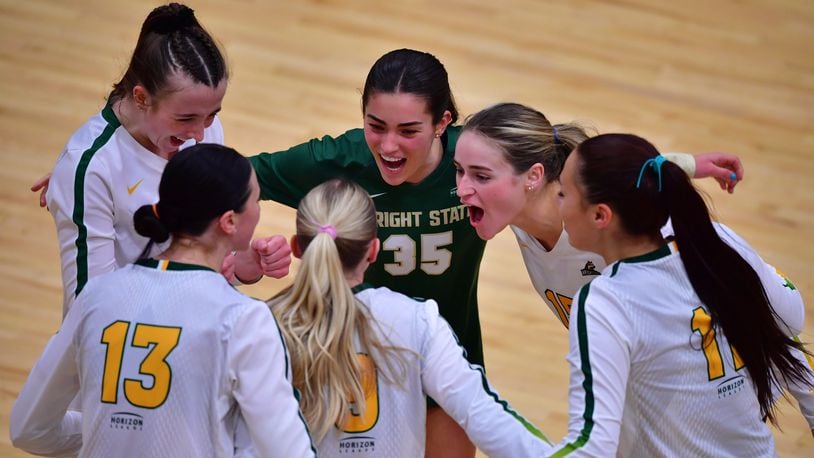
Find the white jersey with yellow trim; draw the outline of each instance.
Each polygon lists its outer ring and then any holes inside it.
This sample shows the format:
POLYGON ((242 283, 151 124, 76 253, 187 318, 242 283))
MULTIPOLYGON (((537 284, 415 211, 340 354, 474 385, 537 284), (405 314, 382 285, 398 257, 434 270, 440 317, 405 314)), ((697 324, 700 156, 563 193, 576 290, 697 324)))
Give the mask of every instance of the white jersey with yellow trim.
POLYGON ((542 456, 550 446, 537 429, 513 410, 488 383, 481 367, 468 363, 449 325, 439 314, 435 300, 420 301, 392 291, 385 287, 373 288, 366 284, 355 288, 357 298, 366 306, 375 322, 373 328, 382 343, 405 349, 402 353, 409 363, 406 376, 399 380, 400 386, 387 382, 381 374, 377 374, 375 383, 367 384, 372 390, 366 394, 366 408, 363 417, 356 412, 346 424, 331 430, 318 445, 319 455, 325 457, 416 457, 424 455, 426 423, 426 396, 431 396, 466 432, 475 445, 490 457, 542 456))
POLYGON ((264 303, 247 297, 230 286, 222 275, 204 267, 164 261, 145 260, 91 280, 36 363, 11 412, 11 439, 16 446, 37 454, 76 454, 83 456, 190 456, 225 457, 234 455, 236 430, 241 414, 257 455, 287 457, 314 456, 315 452, 290 379, 290 367, 284 342, 272 314, 264 303), (75 395, 79 394, 81 413, 66 411, 75 395))
MULTIPOLYGON (((156 246, 148 253, 141 255, 150 241, 136 232, 133 225, 133 215, 140 206, 158 201, 158 184, 167 161, 140 145, 119 122, 109 104, 78 129, 67 142, 54 167, 46 196, 49 210, 55 222, 59 241, 63 287, 63 317, 67 312, 74 299, 90 278, 122 267, 144 256, 157 255, 168 245, 156 246)), ((216 115, 211 126, 204 130, 204 142, 223 144, 224 136, 220 121, 216 115)), ((191 140, 181 145, 182 150, 195 142, 191 140)))
MULTIPOLYGON (((568 435, 555 449, 555 453, 577 456, 704 456, 712 453, 716 456, 775 456, 772 433, 761 419, 753 386, 745 367, 734 355, 725 335, 712 331, 709 310, 703 305, 692 286, 673 242, 650 254, 617 262, 605 268, 602 275, 580 289, 572 309, 569 360, 571 366, 568 435), (702 342, 702 335, 707 335, 705 346, 702 342)), ((801 329, 803 317, 797 295, 791 294, 776 271, 767 264, 741 239, 730 231, 717 226, 723 240, 740 253, 759 275, 772 305, 779 316, 781 328, 793 335, 801 329)))

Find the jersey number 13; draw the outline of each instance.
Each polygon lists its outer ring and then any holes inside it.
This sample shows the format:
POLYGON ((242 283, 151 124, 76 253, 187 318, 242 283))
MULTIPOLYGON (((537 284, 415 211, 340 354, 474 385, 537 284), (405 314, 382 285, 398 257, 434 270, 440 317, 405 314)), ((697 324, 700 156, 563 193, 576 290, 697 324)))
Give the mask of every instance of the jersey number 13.
MULTIPOLYGON (((125 378, 123 392, 128 402, 134 406, 153 409, 160 406, 166 401, 170 388, 172 372, 166 358, 178 344, 182 328, 160 326, 140 323, 136 323, 130 343, 130 347, 151 348, 139 365, 139 373, 153 378, 152 387, 147 388, 142 380, 125 378)), ((102 382, 101 403, 117 403, 122 364, 126 348, 125 345, 131 323, 126 321, 115 321, 106 327, 102 334, 101 343, 107 347, 102 382)))

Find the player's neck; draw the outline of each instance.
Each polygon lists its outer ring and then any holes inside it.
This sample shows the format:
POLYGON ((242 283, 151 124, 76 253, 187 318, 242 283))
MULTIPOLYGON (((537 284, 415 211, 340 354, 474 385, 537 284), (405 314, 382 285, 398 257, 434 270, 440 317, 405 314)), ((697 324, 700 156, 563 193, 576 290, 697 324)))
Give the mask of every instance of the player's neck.
POLYGON ((217 272, 221 270, 224 258, 230 252, 229 247, 221 244, 208 244, 199 239, 188 237, 174 239, 170 247, 158 256, 159 259, 188 264, 198 265, 208 267, 217 272))
POLYGON ((555 193, 559 185, 546 184, 542 189, 531 191, 523 210, 511 223, 538 240, 547 251, 551 251, 560 239, 563 229, 556 198, 555 193))
POLYGON ((134 101, 130 98, 123 98, 113 103, 113 110, 120 123, 133 139, 146 149, 156 155, 160 155, 156 146, 149 140, 148 136, 142 133, 142 128, 143 120, 145 115, 143 110, 139 110, 134 101))

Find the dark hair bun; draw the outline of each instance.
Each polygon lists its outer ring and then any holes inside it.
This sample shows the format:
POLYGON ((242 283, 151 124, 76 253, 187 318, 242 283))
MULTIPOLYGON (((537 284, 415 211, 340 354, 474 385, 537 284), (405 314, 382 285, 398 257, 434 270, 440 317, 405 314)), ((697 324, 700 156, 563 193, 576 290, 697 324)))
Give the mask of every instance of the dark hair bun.
POLYGON ((192 9, 185 5, 177 3, 171 3, 167 5, 158 7, 153 10, 145 21, 144 28, 150 31, 160 34, 168 34, 185 28, 200 27, 192 9))
POLYGON ((152 205, 142 205, 135 213, 133 219, 135 229, 137 233, 158 243, 161 243, 169 239, 170 233, 167 228, 155 214, 152 205))

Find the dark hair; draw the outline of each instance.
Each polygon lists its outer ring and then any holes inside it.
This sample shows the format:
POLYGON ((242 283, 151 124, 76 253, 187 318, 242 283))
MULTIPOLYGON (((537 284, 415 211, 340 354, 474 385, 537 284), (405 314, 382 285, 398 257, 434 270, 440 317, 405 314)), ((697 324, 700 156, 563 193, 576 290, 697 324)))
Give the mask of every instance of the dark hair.
POLYGON ((241 213, 251 193, 250 180, 253 170, 248 160, 232 148, 216 144, 199 143, 181 151, 168 161, 162 175, 159 187, 159 202, 154 205, 145 205, 139 208, 134 215, 134 226, 138 233, 158 243, 167 240, 170 234, 175 235, 183 234, 195 236, 203 233, 214 219, 230 209, 241 213))
POLYGON ((143 85, 150 95, 159 96, 166 86, 168 78, 175 72, 185 72, 193 81, 215 88, 228 74, 225 61, 218 47, 209 33, 204 30, 197 20, 192 9, 182 4, 171 3, 156 8, 145 18, 138 40, 128 67, 121 80, 115 84, 108 98, 112 102, 128 97, 136 85, 143 85))
POLYGON ((546 182, 558 180, 564 164, 569 154, 578 144, 589 137, 582 127, 573 123, 552 126, 544 114, 530 107, 515 103, 500 103, 484 109, 467 118, 462 132, 475 132, 488 139, 502 150, 503 156, 517 174, 525 172, 536 163, 543 164, 546 182))
POLYGON ((588 139, 577 147, 577 180, 588 203, 607 203, 621 221, 622 228, 630 234, 660 237, 660 228, 671 218, 680 256, 694 290, 710 311, 713 329, 720 328, 745 364, 755 387, 761 413, 774 422, 771 385, 781 378, 806 383, 807 367, 792 355, 791 348, 803 350, 802 346, 785 334, 778 323, 782 321, 772 307, 757 273, 741 255, 720 238, 713 225, 705 202, 683 170, 671 162, 662 163, 660 176, 643 163, 660 155, 655 147, 643 138, 627 134, 605 134, 588 139), (640 187, 636 183, 644 166, 640 187))
POLYGON ((408 49, 400 49, 389 52, 382 56, 374 63, 367 76, 362 96, 362 107, 363 113, 371 96, 375 93, 401 93, 412 94, 426 101, 434 123, 438 123, 442 119, 444 111, 449 111, 452 116, 451 123, 455 123, 459 116, 449 84, 447 73, 443 65, 436 57, 429 53, 408 49))

